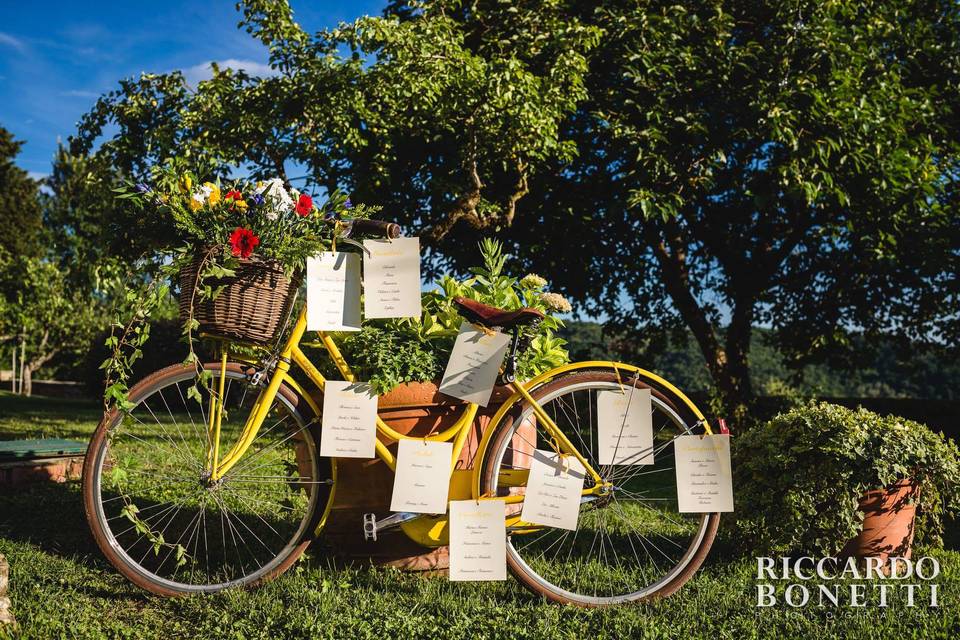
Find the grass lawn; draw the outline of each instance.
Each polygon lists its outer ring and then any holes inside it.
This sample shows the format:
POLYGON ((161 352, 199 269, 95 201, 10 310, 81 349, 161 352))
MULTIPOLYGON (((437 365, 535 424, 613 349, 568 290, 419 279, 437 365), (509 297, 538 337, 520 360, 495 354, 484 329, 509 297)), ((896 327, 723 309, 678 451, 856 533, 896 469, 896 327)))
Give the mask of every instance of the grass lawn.
MULTIPOLYGON (((543 603, 513 582, 478 584, 448 583, 444 577, 427 577, 390 570, 336 566, 313 554, 272 584, 253 592, 235 591, 213 596, 170 600, 150 596, 125 581, 102 557, 86 527, 78 482, 63 485, 37 484, 12 489, 0 487, 0 551, 11 562, 11 598, 22 638, 453 638, 736 638, 960 638, 960 552, 916 550, 918 554, 936 556, 944 571, 938 579, 940 609, 926 609, 926 589, 915 608, 908 608, 902 596, 891 597, 891 608, 878 608, 868 586, 868 606, 861 609, 808 606, 799 610, 784 606, 756 609, 755 559, 732 557, 718 545, 701 571, 679 594, 660 602, 610 610, 582 610, 543 603)), ((0 439, 43 437, 88 438, 100 416, 97 404, 41 398, 22 399, 0 392, 0 439)))

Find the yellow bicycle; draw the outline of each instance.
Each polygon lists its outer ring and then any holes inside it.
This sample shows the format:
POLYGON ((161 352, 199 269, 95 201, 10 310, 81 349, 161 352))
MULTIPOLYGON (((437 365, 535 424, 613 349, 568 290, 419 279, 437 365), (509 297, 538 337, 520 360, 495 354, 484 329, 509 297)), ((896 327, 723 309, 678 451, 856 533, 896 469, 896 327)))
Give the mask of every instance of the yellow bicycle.
MULTIPOLYGON (((188 396, 199 375, 194 366, 173 365, 151 374, 130 390, 131 411, 107 413, 90 441, 83 477, 85 509, 92 532, 107 559, 128 579, 154 593, 170 596, 256 585, 285 572, 323 530, 338 486, 337 459, 319 456, 322 407, 291 374, 294 366, 322 392, 326 380, 305 352, 306 317, 302 311, 277 356, 258 363, 230 360, 230 344, 225 344, 221 361, 203 365, 212 375, 212 384, 201 385, 201 402, 188 396)), ((602 360, 564 365, 523 382, 513 376, 517 355, 525 346, 524 328, 541 320, 536 309, 509 311, 458 299, 460 314, 474 324, 511 333, 514 338, 500 377, 513 389, 482 435, 472 469, 455 468, 479 407, 467 404, 455 425, 427 439, 453 442, 449 500, 494 499, 507 502, 507 563, 520 583, 551 600, 584 606, 605 606, 671 595, 690 578, 704 561, 718 529, 719 514, 687 514, 678 511, 672 442, 680 435, 712 433, 703 413, 675 386, 655 374, 632 365, 602 360), (520 515, 532 452, 536 447, 575 457, 586 470, 576 532, 522 522, 520 515), (654 438, 654 465, 598 464, 597 397, 601 391, 632 392, 650 388, 654 438)), ((416 542, 432 548, 447 544, 446 516, 397 513, 371 514, 365 523, 369 535, 397 525, 416 542)), ((393 470, 396 462, 393 447, 383 444, 407 438, 378 417, 376 455, 393 470)), ((321 332, 313 346, 322 346, 345 380, 355 380, 333 337, 321 332)))

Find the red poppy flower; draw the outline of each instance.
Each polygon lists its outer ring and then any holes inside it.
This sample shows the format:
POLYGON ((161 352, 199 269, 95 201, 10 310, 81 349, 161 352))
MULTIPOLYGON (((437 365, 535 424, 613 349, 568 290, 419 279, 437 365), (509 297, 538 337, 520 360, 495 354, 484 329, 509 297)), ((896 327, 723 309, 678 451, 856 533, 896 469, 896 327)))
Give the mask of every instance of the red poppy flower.
POLYGON ((309 215, 313 207, 312 198, 306 194, 301 194, 295 208, 296 213, 302 217, 309 215))
POLYGON ((230 190, 224 197, 225 199, 230 200, 243 200, 241 193, 237 190, 230 190))
POLYGON ((255 247, 259 244, 260 240, 250 229, 239 227, 234 230, 230 237, 230 243, 233 255, 244 259, 248 258, 253 254, 255 247))

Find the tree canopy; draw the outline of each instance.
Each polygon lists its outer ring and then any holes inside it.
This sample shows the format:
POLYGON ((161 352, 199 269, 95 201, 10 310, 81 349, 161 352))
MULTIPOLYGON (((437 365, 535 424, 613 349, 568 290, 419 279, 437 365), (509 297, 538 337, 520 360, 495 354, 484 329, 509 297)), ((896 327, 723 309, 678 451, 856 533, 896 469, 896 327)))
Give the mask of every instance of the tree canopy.
MULTIPOLYGON (((311 35, 298 26, 286 1, 253 0, 240 3, 241 26, 267 46, 276 75, 260 78, 224 68, 192 89, 179 72, 124 81, 84 118, 68 152, 107 172, 140 179, 150 165, 174 159, 225 172, 238 167, 256 176, 285 175, 290 165, 304 169, 308 186, 345 189, 431 240, 435 260, 458 264, 478 231, 502 237, 531 268, 547 272, 584 310, 636 333, 648 349, 664 343, 666 332, 690 328, 726 411, 739 413, 752 394, 747 354, 754 325, 769 326, 772 339, 793 365, 852 354, 850 335, 894 334, 935 348, 958 344, 958 179, 960 156, 960 6, 947 0, 796 2, 721 0, 681 3, 644 0, 509 2, 446 0, 390 3, 383 18, 367 18, 311 35), (103 140, 107 124, 118 133, 103 140)), ((129 252, 145 248, 154 235, 129 238, 129 252)))

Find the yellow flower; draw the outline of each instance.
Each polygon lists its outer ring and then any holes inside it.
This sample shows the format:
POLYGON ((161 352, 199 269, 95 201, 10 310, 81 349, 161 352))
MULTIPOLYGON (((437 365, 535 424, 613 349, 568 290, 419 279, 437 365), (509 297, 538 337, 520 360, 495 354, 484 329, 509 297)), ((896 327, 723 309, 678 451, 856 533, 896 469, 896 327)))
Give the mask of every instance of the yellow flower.
POLYGON ((234 200, 233 203, 233 207, 242 212, 246 212, 248 205, 247 201, 241 200, 234 200))
POLYGON ((200 210, 204 204, 203 196, 201 192, 199 192, 192 195, 192 197, 188 200, 191 211, 196 212, 200 210))
POLYGON ((180 180, 180 184, 181 190, 185 193, 190 193, 192 186, 192 181, 189 175, 183 175, 180 180))
POLYGON ((207 194, 208 205, 213 206, 219 203, 221 199, 221 193, 219 187, 213 183, 208 182, 203 184, 204 190, 207 194))

